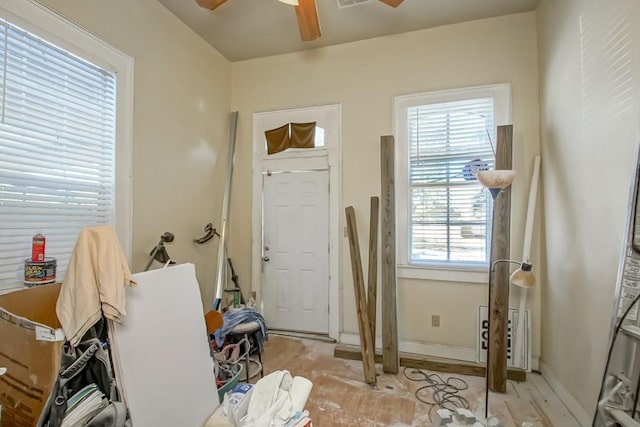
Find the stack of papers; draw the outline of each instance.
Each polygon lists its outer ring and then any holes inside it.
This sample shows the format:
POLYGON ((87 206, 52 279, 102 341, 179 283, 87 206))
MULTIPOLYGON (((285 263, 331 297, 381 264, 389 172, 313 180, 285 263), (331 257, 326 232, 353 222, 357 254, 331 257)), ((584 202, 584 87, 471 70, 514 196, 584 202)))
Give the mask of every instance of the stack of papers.
POLYGON ((104 395, 99 389, 96 384, 92 383, 84 387, 70 398, 68 402, 68 406, 63 420, 60 427, 70 427, 79 425, 83 425, 90 420, 99 412, 108 405, 108 401, 104 395))

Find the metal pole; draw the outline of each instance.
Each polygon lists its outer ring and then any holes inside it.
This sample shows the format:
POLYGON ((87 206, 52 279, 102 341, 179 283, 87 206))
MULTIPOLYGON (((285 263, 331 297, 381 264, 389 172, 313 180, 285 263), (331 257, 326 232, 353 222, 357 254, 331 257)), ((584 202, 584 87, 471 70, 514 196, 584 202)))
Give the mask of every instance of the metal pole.
POLYGON ((227 163, 228 165, 222 209, 221 228, 217 260, 217 273, 215 299, 213 305, 213 309, 220 310, 224 286, 224 280, 226 268, 226 240, 228 217, 231 186, 235 154, 236 133, 237 127, 238 111, 233 111, 230 116, 230 129, 229 138, 228 159, 227 163))
POLYGON ((486 357, 485 380, 485 421, 489 420, 488 419, 489 407, 489 387, 490 365, 490 334, 491 304, 492 282, 493 270, 494 266, 490 265, 489 273, 488 292, 487 322, 487 346, 486 357))

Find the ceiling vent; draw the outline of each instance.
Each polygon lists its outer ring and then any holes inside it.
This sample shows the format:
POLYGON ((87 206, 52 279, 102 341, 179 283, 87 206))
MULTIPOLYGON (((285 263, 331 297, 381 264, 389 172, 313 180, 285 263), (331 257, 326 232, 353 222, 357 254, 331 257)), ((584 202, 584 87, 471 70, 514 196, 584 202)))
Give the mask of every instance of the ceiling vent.
POLYGON ((345 8, 361 5, 368 3, 371 3, 372 0, 336 0, 337 2, 338 8, 342 9, 345 8))

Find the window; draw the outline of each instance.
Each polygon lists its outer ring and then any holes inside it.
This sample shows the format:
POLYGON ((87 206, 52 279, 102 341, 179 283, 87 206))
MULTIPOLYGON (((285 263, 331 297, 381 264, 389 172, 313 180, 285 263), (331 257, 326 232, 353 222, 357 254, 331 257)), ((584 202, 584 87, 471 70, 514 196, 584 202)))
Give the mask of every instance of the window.
POLYGON ((317 125, 316 127, 314 143, 315 147, 324 147, 325 145, 325 132, 323 127, 317 125))
POLYGON ((23 282, 24 260, 30 257, 31 237, 39 231, 46 235, 46 256, 57 259, 57 279, 61 281, 81 227, 114 223, 126 252, 130 252, 130 207, 126 201, 129 196, 129 140, 127 128, 130 124, 125 88, 130 90, 131 66, 130 59, 34 3, 9 1, 5 9, 0 9, 0 289, 19 287, 23 282), (63 47, 65 36, 74 36, 74 44, 63 47), (47 41, 51 31, 55 31, 56 44, 47 41), (93 53, 85 56, 82 44, 93 53), (40 23, 38 27, 30 26, 31 21, 40 23))
POLYGON ((475 174, 478 170, 494 168, 496 126, 507 122, 509 88, 506 84, 484 87, 429 93, 396 98, 396 121, 398 140, 398 193, 397 208, 399 219, 400 264, 415 268, 486 269, 489 260, 492 202, 490 195, 477 181, 475 174))

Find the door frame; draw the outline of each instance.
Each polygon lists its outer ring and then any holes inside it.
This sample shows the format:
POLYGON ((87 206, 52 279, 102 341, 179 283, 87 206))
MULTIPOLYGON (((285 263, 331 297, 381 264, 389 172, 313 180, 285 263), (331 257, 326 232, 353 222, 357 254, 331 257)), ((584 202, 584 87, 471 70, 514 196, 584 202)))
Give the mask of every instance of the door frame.
POLYGON ((259 309, 263 312, 262 295, 262 285, 264 277, 262 260, 263 250, 262 216, 263 212, 263 176, 270 171, 285 172, 320 169, 329 169, 329 175, 329 337, 338 340, 340 331, 340 271, 340 238, 342 226, 341 205, 342 207, 341 158, 342 131, 341 127, 342 107, 340 103, 331 105, 315 106, 274 111, 258 112, 253 114, 252 149, 253 153, 252 166, 252 271, 251 286, 257 297, 259 309), (292 121, 297 122, 318 121, 325 130, 325 140, 328 144, 323 147, 314 149, 292 149, 268 156, 265 147, 264 131, 292 121))

